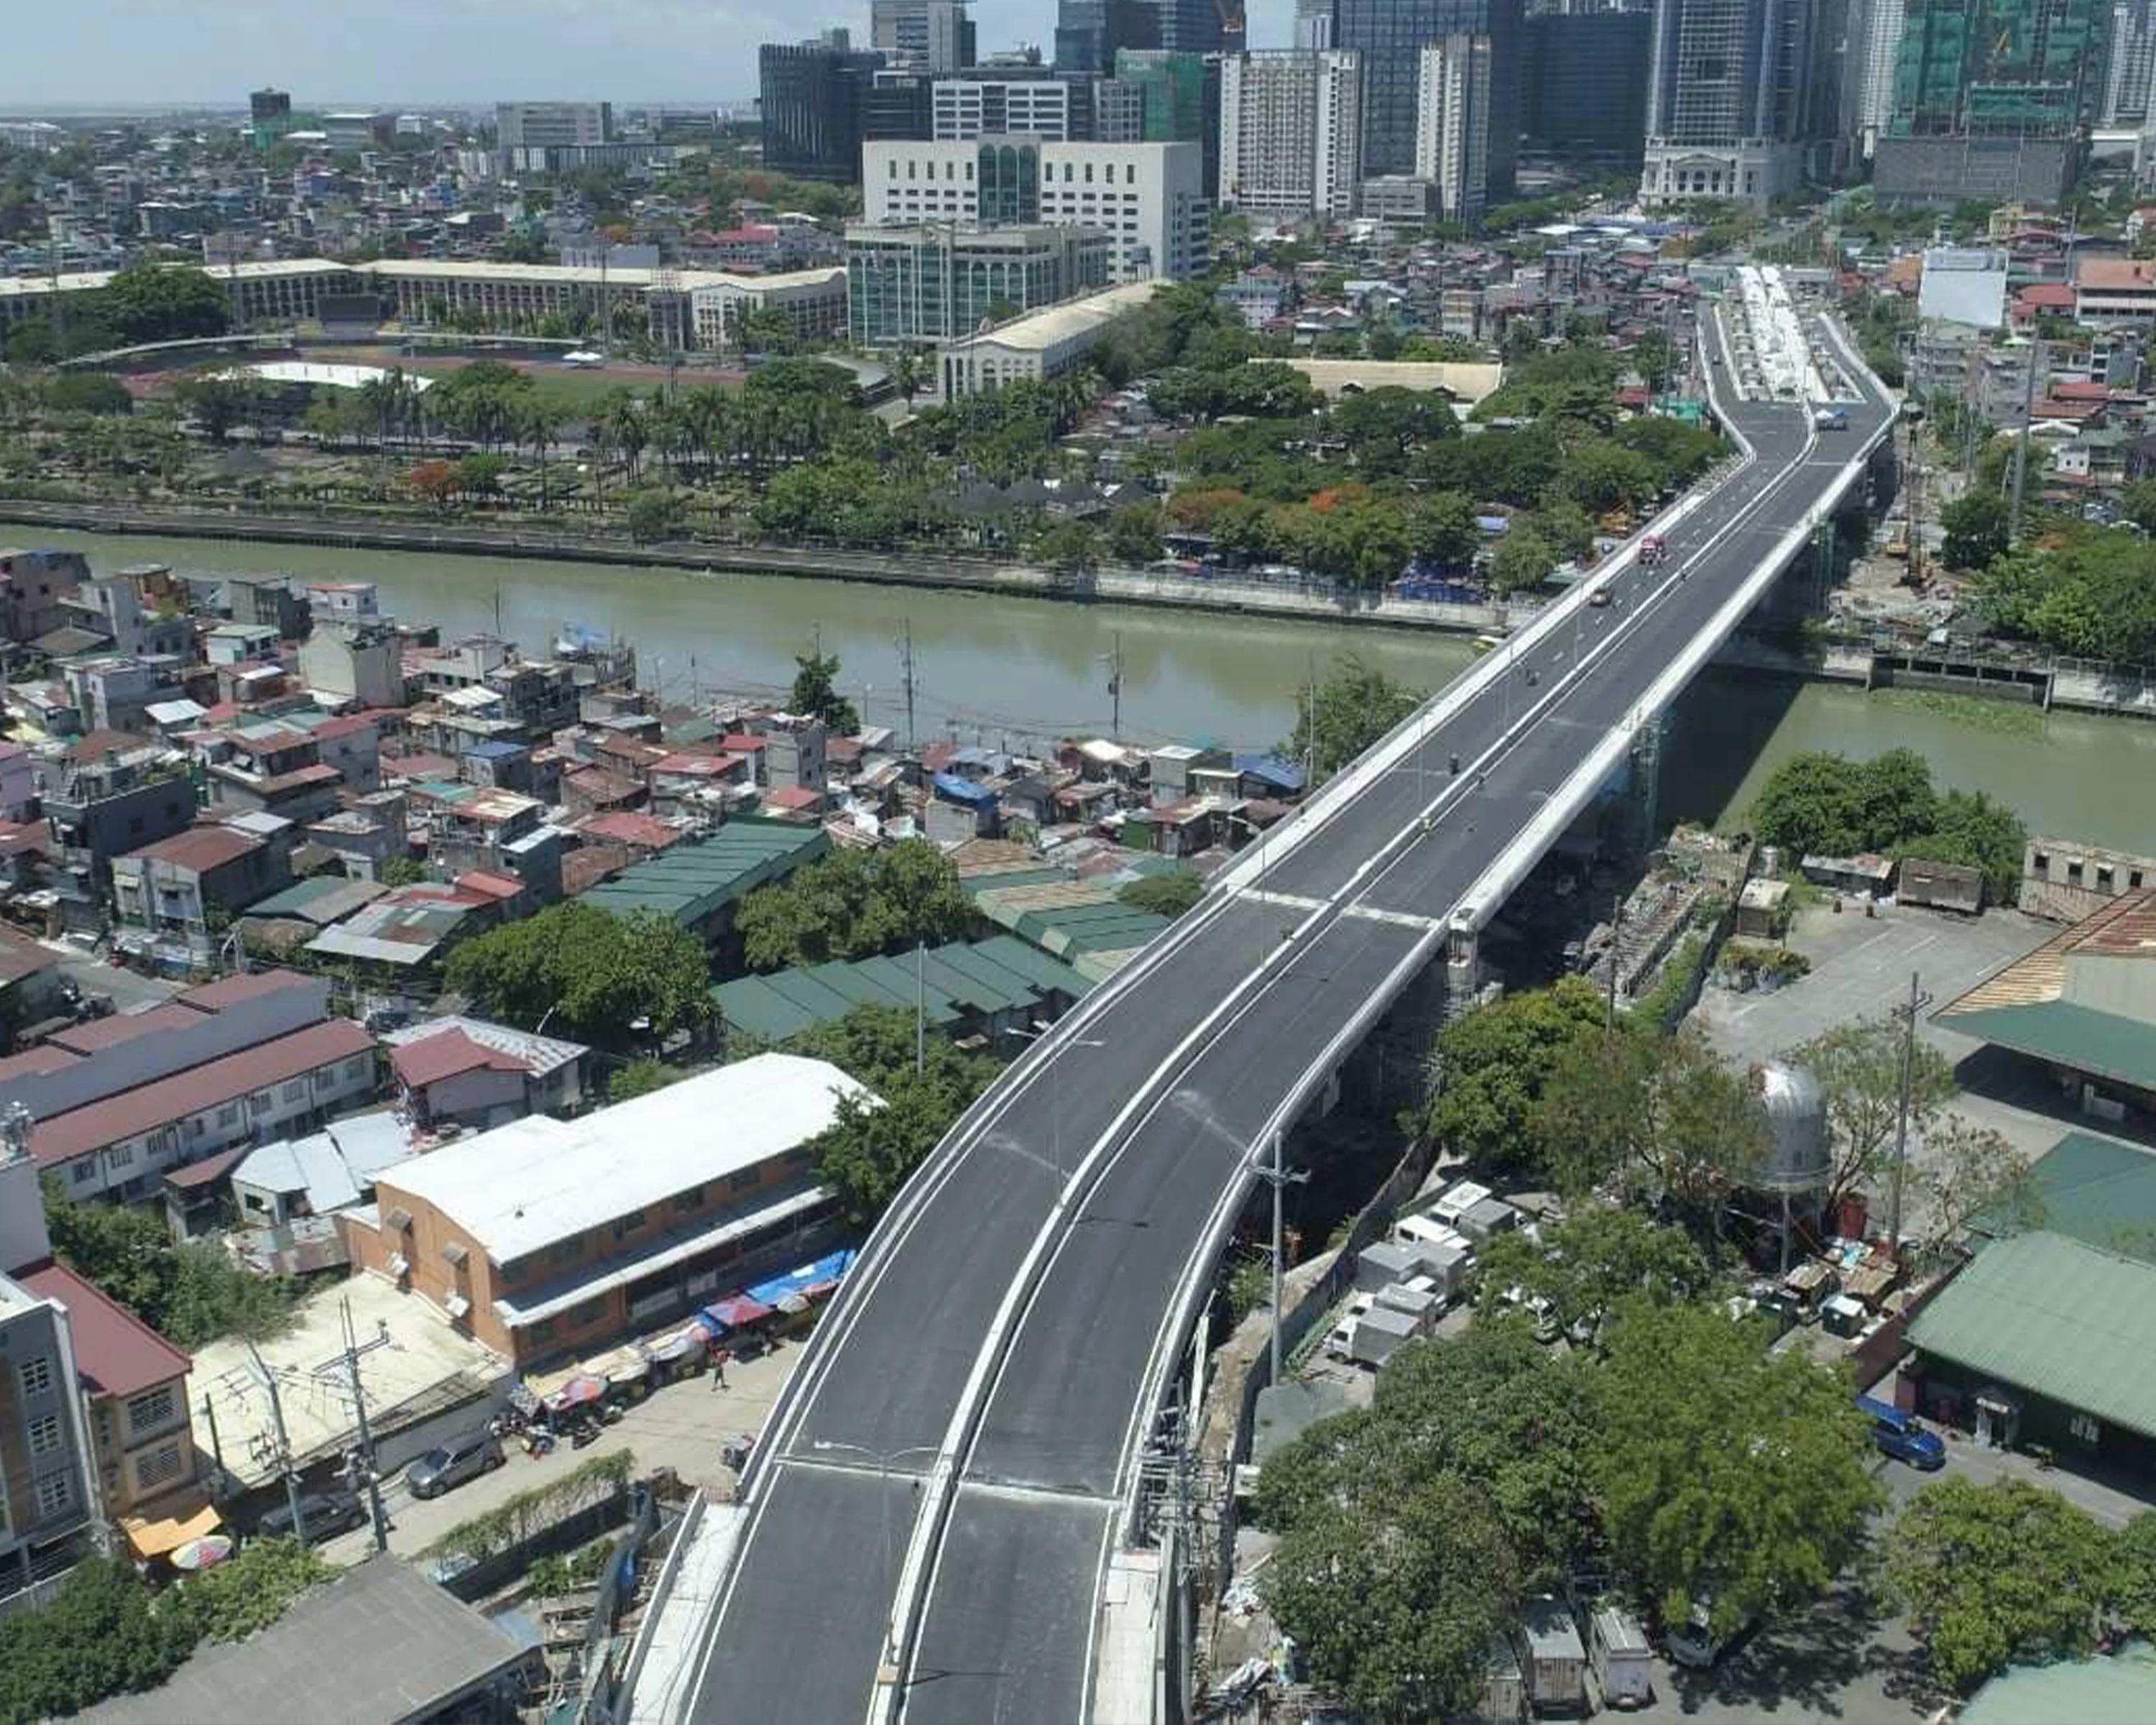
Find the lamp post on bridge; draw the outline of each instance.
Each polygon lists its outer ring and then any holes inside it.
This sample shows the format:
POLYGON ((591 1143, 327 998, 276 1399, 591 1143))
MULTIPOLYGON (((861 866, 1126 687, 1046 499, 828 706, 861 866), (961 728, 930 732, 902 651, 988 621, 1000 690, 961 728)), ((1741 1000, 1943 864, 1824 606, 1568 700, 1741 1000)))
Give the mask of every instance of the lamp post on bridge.
POLYGON ((896 1579, 891 1572, 892 1542, 889 1486, 892 1463, 910 1456, 939 1455, 937 1445, 915 1445, 886 1450, 849 1442, 819 1439, 811 1440, 810 1449, 818 1452, 849 1454, 873 1462, 877 1469, 882 1516, 882 1574, 886 1586, 895 1589, 886 1615, 885 1644, 878 1677, 880 1685, 897 1681, 900 1653, 897 1645, 896 1579))

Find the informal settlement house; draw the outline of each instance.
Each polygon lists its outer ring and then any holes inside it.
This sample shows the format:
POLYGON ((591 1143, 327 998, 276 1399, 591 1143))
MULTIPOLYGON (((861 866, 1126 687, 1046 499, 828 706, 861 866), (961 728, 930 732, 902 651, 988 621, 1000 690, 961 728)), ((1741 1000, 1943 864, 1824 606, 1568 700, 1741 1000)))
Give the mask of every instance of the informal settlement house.
POLYGON ((567 1353, 582 1353, 687 1310, 777 1262, 803 1257, 834 1214, 834 1194, 816 1177, 811 1142, 836 1120, 842 1097, 874 1101, 873 1095, 828 1062, 767 1053, 567 1122, 536 1115, 383 1169, 376 1180, 376 1203, 341 1214, 352 1260, 438 1307, 454 1327, 525 1368, 567 1353))

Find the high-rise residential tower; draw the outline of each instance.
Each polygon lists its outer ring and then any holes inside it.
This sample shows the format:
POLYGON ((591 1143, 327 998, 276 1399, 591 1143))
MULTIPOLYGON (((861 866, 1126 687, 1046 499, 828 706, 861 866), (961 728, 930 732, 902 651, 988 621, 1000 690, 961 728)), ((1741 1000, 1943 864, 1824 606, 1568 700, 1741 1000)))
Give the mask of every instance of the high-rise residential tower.
POLYGON ((1424 46, 1419 54, 1414 174, 1435 186, 1441 219, 1479 223, 1486 210, 1489 145, 1489 97, 1492 69, 1489 38, 1460 33, 1424 46))
POLYGON ((1807 90, 1813 58, 1811 0, 1656 0, 1650 36, 1643 199, 1650 203, 1708 198, 1759 206, 1801 184, 1807 90))
POLYGON ((1358 55, 1347 52, 1281 49, 1231 55, 1222 64, 1220 200, 1241 212, 1274 221, 1344 218, 1353 213, 1360 172, 1362 67, 1358 55))

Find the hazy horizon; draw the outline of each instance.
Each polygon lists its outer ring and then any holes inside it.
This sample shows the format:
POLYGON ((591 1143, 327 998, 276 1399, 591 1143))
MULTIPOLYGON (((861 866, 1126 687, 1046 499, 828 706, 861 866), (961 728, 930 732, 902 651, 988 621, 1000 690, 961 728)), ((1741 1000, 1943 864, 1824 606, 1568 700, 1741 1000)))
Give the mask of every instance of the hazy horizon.
MULTIPOLYGON (((28 10, 10 29, 10 54, 0 57, 0 117, 116 116, 244 108, 249 90, 269 85, 291 92, 296 107, 485 108, 505 100, 608 100, 624 106, 746 104, 757 92, 756 49, 765 41, 797 41, 839 24, 867 44, 868 0, 855 8, 798 13, 768 0, 721 6, 680 0, 369 0, 366 6, 292 8, 267 0, 201 0, 172 8, 140 0, 77 0, 65 7, 28 10)), ((1052 54, 1055 0, 974 0, 973 10, 983 54, 1030 44, 1052 54)), ((1291 36, 1292 0, 1265 0, 1250 8, 1251 45, 1284 45, 1291 36)))

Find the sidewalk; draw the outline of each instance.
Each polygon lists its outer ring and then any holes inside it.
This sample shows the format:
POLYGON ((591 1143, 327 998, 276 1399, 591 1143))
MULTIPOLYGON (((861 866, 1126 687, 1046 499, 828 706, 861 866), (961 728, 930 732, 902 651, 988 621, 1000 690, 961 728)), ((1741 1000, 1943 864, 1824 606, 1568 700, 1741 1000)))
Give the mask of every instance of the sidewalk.
MULTIPOLYGON (((723 1442, 742 1433, 760 1433, 783 1385, 805 1348, 798 1338, 755 1360, 728 1364, 726 1388, 716 1389, 708 1373, 655 1389, 581 1450, 563 1441, 550 1455, 533 1458, 511 1440, 502 1467, 433 1499, 413 1500, 399 1476, 382 1482, 384 1506, 391 1522, 390 1550, 411 1557, 455 1527, 524 1491, 542 1486, 583 1462, 625 1449, 633 1451, 639 1475, 670 1466, 691 1487, 701 1486, 722 1498, 730 1492, 733 1476, 719 1459, 723 1442)), ((372 1550, 372 1533, 363 1527, 326 1542, 320 1549, 334 1563, 357 1563, 372 1550)))

